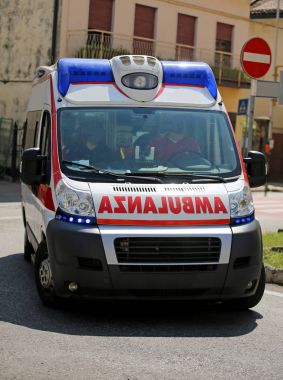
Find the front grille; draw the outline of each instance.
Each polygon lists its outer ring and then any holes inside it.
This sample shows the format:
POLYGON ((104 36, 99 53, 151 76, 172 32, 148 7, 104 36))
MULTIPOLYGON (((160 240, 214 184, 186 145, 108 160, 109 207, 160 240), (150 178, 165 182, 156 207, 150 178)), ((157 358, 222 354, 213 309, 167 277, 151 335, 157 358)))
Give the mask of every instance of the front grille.
POLYGON ((209 289, 203 288, 199 289, 132 289, 128 290, 131 295, 137 297, 141 297, 152 298, 156 297, 161 298, 168 298, 172 297, 174 298, 191 297, 204 295, 208 290, 209 289))
POLYGON ((137 273, 137 272, 144 273, 161 273, 168 272, 172 273, 172 272, 176 273, 193 272, 209 272, 217 270, 217 265, 213 264, 191 265, 165 265, 167 264, 159 265, 136 265, 130 264, 132 265, 119 265, 120 272, 137 273))
POLYGON ((134 237, 129 238, 117 238, 114 242, 118 263, 203 263, 201 262, 217 263, 219 260, 221 248, 221 239, 214 237, 134 237))

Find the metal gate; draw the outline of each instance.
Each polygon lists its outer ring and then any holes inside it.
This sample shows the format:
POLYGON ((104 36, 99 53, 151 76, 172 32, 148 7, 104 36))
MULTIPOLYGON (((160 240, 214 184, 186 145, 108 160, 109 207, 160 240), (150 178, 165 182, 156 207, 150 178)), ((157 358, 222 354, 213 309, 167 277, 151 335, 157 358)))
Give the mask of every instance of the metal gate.
POLYGON ((0 118, 0 177, 7 173, 6 172, 8 168, 11 168, 12 154, 13 131, 13 120, 11 119, 4 118, 0 118))
POLYGON ((24 127, 18 127, 17 123, 14 123, 12 119, 4 118, 0 118, 0 178, 6 175, 12 177, 13 180, 17 179, 19 175, 19 170, 22 153, 22 141, 23 137, 24 127))

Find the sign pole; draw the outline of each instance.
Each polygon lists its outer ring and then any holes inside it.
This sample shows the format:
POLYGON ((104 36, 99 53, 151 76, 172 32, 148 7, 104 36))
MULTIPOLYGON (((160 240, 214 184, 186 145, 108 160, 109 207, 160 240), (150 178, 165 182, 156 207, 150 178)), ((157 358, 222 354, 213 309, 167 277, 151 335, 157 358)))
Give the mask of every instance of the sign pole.
POLYGON ((248 152, 248 151, 252 150, 252 146, 253 130, 254 113, 255 103, 255 97, 256 83, 257 81, 253 79, 252 78, 251 85, 251 94, 249 103, 248 120, 248 143, 246 155, 248 152))
POLYGON ((252 95, 250 97, 250 102, 248 118, 248 151, 252 150, 252 145, 253 129, 254 113, 255 101, 255 97, 256 96, 252 95))

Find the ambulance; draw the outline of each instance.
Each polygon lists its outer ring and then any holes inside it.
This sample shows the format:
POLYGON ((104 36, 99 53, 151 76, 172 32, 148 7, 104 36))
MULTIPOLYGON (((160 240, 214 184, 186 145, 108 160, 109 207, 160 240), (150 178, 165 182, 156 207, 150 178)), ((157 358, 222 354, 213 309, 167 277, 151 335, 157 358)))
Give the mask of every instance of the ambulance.
POLYGON ((23 218, 25 229, 24 257, 35 265, 35 280, 40 298, 46 305, 55 306, 64 298, 128 299, 141 300, 203 300, 243 309, 254 307, 262 297, 265 285, 265 275, 262 258, 262 240, 259 222, 255 218, 255 212, 250 188, 262 185, 265 181, 265 159, 263 153, 251 151, 243 159, 237 145, 231 124, 212 71, 206 63, 167 61, 160 61, 154 57, 139 55, 125 55, 109 59, 86 59, 62 58, 52 67, 39 67, 33 83, 26 121, 21 168, 23 218))

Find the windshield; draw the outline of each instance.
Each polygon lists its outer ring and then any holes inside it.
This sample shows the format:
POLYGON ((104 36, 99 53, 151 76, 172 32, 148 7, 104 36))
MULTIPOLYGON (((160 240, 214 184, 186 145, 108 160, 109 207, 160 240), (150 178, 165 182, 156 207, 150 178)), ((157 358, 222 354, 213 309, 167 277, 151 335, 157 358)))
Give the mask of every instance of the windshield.
POLYGON ((213 111, 141 107, 125 108, 104 108, 68 108, 60 110, 58 119, 59 147, 62 170, 68 175, 72 175, 90 178, 99 175, 99 171, 109 171, 116 174, 157 175, 161 173, 168 175, 192 174, 213 175, 225 178, 233 177, 240 174, 240 165, 234 141, 226 115, 222 112, 213 111))

